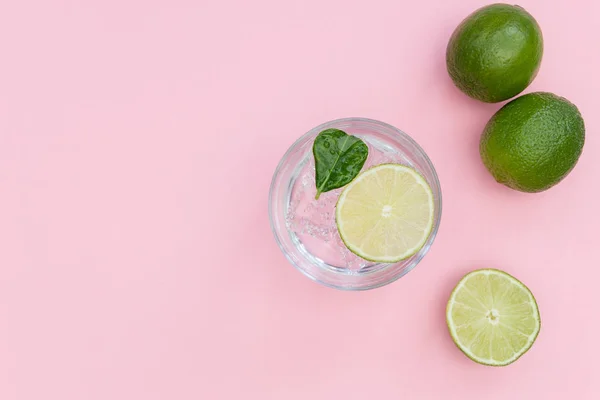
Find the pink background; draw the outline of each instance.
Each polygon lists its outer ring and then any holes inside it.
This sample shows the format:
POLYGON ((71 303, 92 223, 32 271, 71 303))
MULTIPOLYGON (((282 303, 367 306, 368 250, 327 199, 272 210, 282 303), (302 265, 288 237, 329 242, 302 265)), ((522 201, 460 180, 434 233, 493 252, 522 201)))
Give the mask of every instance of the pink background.
POLYGON ((600 56, 599 1, 519 0, 538 20, 545 35, 545 52, 539 76, 527 91, 548 90, 568 98, 579 106, 587 125, 586 145, 578 166, 562 184, 540 195, 521 194, 494 183, 478 156, 478 137, 488 118, 501 106, 474 102, 454 88, 445 70, 445 44, 457 23, 487 1, 325 0, 187 0, 4 1, 0 7, 0 398, 4 400, 309 399, 599 399, 600 345, 598 252, 600 149, 600 56), (290 266, 277 248, 268 225, 267 194, 272 173, 282 154, 299 135, 322 122, 345 116, 362 116, 383 120, 408 132, 427 150, 439 173, 445 198, 442 225, 431 252, 415 270, 394 284, 370 292, 348 293, 317 286, 290 266), (497 369, 475 365, 455 348, 446 330, 444 308, 451 289, 465 272, 478 267, 503 268, 528 284, 539 301, 544 325, 537 342, 528 354, 511 367, 497 369))

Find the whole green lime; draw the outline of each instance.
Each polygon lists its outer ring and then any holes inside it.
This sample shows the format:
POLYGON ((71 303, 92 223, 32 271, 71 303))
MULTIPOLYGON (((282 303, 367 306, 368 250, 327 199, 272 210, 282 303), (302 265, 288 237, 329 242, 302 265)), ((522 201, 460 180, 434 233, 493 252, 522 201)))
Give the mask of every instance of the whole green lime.
POLYGON ((477 10, 460 23, 452 35, 447 47, 446 58, 448 72, 457 87, 472 98, 491 103, 507 100, 523 91, 535 78, 541 62, 543 51, 543 40, 541 31, 535 19, 521 7, 504 4, 493 4, 477 10))
POLYGON ((537 92, 524 95, 506 104, 490 119, 483 132, 480 144, 480 154, 485 165, 497 181, 511 188, 525 192, 541 192, 557 184, 573 169, 582 152, 585 138, 585 129, 582 117, 576 106, 567 100, 551 93, 537 92))

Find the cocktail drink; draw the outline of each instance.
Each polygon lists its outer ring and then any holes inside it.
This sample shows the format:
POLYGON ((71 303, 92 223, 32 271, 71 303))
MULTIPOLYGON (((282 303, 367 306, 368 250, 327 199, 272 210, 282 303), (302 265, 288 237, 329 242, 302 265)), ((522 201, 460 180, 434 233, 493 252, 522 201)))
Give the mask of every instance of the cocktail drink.
POLYGON ((341 289, 362 290, 381 286, 391 282, 408 272, 421 260, 433 242, 439 224, 441 212, 441 194, 438 180, 433 166, 423 150, 408 136, 394 127, 378 121, 358 118, 349 118, 329 122, 313 129, 299 139, 288 151, 281 161, 274 175, 270 191, 269 208, 271 223, 276 240, 288 260, 307 276, 325 285, 341 289), (352 178, 353 168, 361 173, 352 178))

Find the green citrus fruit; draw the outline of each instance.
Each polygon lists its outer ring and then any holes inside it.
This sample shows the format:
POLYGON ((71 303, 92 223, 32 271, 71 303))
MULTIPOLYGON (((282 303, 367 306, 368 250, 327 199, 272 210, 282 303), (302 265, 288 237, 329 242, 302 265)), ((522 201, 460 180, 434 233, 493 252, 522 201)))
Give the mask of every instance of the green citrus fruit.
POLYGON ((448 44, 446 58, 448 71, 455 84, 459 89, 472 98, 491 103, 503 101, 513 97, 524 90, 536 76, 541 62, 543 50, 543 40, 541 31, 535 19, 521 7, 504 4, 493 4, 477 10, 460 23, 452 35, 448 44))
POLYGON ((472 272, 463 277, 451 294, 447 305, 446 318, 450 334, 455 343, 463 353, 474 361, 482 364, 494 366, 505 366, 515 361, 530 349, 537 337, 541 326, 541 319, 536 301, 530 290, 521 282, 507 273, 493 269, 480 269, 472 272))
POLYGON ((538 92, 524 95, 506 104, 488 122, 482 134, 480 145, 480 154, 485 165, 497 181, 511 188, 525 192, 541 192, 557 184, 573 169, 581 154, 585 138, 584 122, 576 106, 565 99, 550 93, 538 92))
POLYGON ((431 232, 434 222, 434 198, 431 188, 423 177, 412 168, 398 164, 381 164, 363 172, 344 189, 338 200, 336 208, 336 222, 340 236, 350 251, 364 259, 377 262, 392 263, 408 258, 418 252, 425 244, 431 232))

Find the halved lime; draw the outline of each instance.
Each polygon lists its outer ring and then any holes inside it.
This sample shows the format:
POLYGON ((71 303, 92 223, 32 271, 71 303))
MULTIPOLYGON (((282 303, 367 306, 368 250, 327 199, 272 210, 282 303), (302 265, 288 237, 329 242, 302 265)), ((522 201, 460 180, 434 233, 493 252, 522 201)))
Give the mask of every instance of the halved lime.
POLYGON ((434 224, 434 198, 430 187, 424 178, 412 168, 398 164, 381 164, 361 173, 343 191, 338 200, 336 208, 336 222, 340 236, 350 251, 364 259, 376 262, 393 263, 407 258, 418 252, 426 242, 434 224))
POLYGON ((446 317, 450 335, 460 350, 475 362, 492 366, 505 366, 515 361, 530 349, 539 333, 541 322, 537 304, 530 290, 521 282, 507 273, 493 269, 480 269, 472 272, 463 277, 451 294, 447 307, 446 317))

